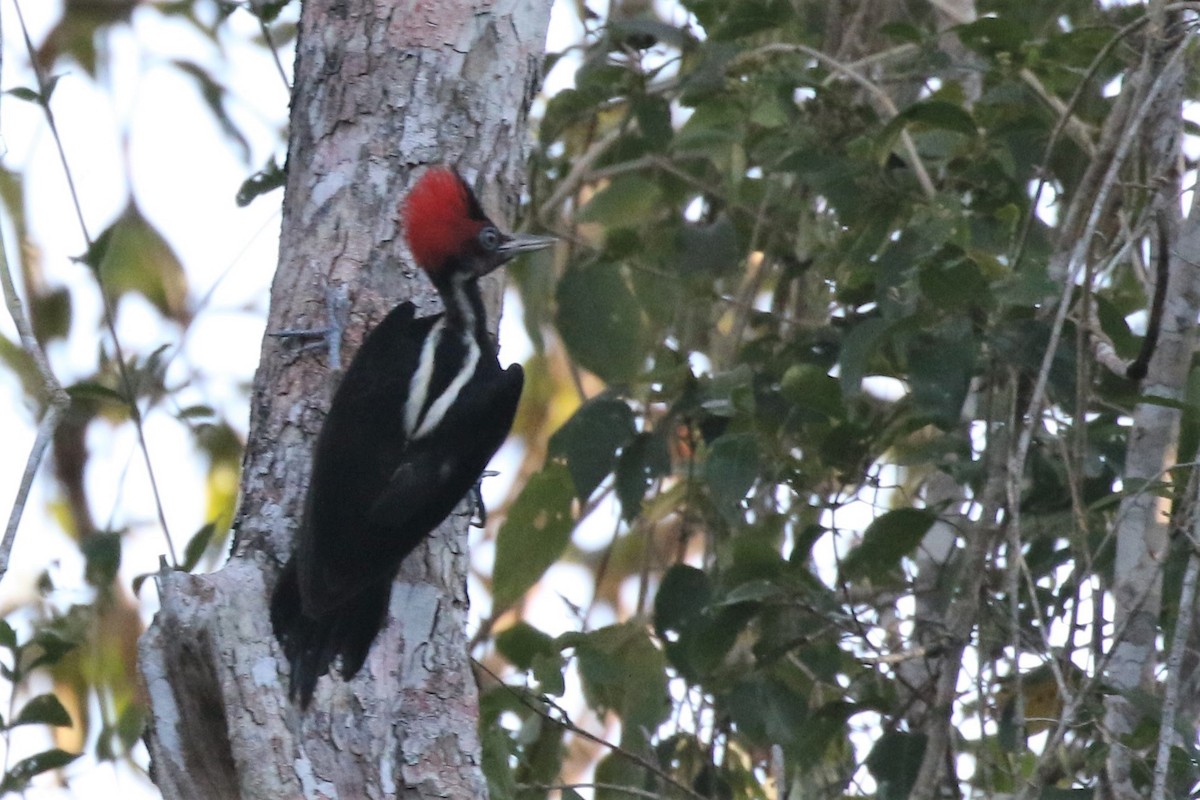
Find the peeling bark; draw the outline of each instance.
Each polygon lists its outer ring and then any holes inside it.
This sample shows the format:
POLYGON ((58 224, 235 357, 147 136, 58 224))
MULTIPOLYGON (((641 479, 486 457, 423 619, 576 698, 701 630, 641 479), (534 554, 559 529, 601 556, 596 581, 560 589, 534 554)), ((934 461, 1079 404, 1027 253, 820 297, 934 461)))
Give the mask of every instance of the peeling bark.
MULTIPOLYGON (((298 351, 293 344, 266 337, 251 399, 250 426, 234 549, 229 565, 208 576, 169 572, 159 577, 162 610, 141 643, 141 663, 154 714, 150 742, 155 779, 166 798, 361 798, 486 797, 476 729, 477 696, 466 653, 466 517, 453 517, 406 561, 391 597, 390 623, 377 640, 361 673, 348 684, 332 677, 321 679, 311 710, 303 716, 287 701, 284 665, 266 614, 268 592, 290 548, 308 480, 312 445, 338 377, 324 351, 298 351)), ((344 294, 351 308, 341 345, 344 366, 368 329, 399 301, 411 297, 421 314, 435 311, 436 294, 405 258, 395 211, 417 167, 441 162, 456 166, 478 189, 482 204, 499 220, 509 219, 521 183, 528 108, 537 84, 550 6, 545 0, 503 0, 490 4, 309 0, 303 7, 297 55, 279 265, 273 286, 268 330, 325 327, 327 297, 344 294)), ((497 278, 484 289, 497 309, 500 284, 497 278)))

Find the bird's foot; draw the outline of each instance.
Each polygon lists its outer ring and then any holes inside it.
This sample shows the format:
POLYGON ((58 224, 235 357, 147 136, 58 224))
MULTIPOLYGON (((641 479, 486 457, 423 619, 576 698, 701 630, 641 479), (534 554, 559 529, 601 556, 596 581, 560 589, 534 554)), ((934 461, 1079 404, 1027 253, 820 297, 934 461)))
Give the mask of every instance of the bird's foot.
POLYGON ((498 472, 490 470, 485 470, 481 475, 479 480, 474 485, 471 494, 471 498, 474 508, 469 524, 473 527, 482 528, 486 528, 487 518, 487 511, 482 496, 482 481, 484 478, 496 476, 498 472))
POLYGON ((325 301, 328 323, 326 327, 305 329, 287 329, 267 332, 269 336, 299 342, 299 351, 328 348, 330 365, 335 370, 341 369, 341 345, 342 335, 347 323, 349 311, 349 301, 345 285, 339 284, 335 286, 325 285, 325 301))

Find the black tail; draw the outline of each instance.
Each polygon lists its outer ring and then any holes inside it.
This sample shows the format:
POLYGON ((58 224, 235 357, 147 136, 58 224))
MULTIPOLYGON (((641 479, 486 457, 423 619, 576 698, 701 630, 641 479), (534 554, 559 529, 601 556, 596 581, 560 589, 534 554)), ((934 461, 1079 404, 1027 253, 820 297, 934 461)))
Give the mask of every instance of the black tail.
POLYGON ((327 673, 336 656, 341 656, 340 671, 344 680, 350 680, 362 667, 374 639, 385 623, 391 587, 390 582, 368 587, 345 604, 318 617, 307 616, 303 610, 294 560, 289 560, 273 593, 271 604, 271 623, 290 666, 289 698, 295 700, 298 696, 302 709, 306 709, 310 702, 318 679, 327 673))

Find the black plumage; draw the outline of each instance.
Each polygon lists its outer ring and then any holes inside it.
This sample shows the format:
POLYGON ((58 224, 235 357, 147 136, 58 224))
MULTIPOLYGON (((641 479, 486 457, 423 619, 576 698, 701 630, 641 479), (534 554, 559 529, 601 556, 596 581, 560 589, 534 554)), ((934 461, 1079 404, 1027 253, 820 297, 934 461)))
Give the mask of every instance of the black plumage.
POLYGON ((547 246, 552 240, 541 237, 510 237, 498 233, 459 177, 448 170, 430 170, 413 190, 404 213, 411 250, 442 295, 445 313, 417 319, 411 303, 399 304, 364 340, 335 393, 315 446, 312 475, 293 555, 284 568, 271 600, 271 622, 290 666, 290 695, 308 706, 318 681, 340 656, 341 677, 349 681, 360 670, 379 630, 385 625, 392 582, 402 562, 471 489, 510 430, 524 382, 519 364, 502 369, 486 325, 477 279, 521 252, 547 246))

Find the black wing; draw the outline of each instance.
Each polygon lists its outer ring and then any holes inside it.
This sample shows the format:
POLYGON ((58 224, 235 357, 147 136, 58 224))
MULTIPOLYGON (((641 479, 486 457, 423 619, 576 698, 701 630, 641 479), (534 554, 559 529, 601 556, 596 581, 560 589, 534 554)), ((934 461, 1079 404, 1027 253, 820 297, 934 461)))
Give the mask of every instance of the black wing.
POLYGON ((474 379, 467 384, 441 424, 428 436, 409 443, 384 490, 372 505, 368 515, 373 523, 386 527, 395 526, 431 530, 449 515, 455 506, 478 481, 491 458, 503 443, 511 427, 523 385, 523 371, 518 364, 501 371, 495 363, 480 370, 474 379))
POLYGON ((343 672, 348 677, 357 672, 379 628, 385 621, 391 581, 399 562, 389 568, 363 551, 370 548, 371 527, 365 512, 386 486, 395 463, 406 446, 402 416, 412 375, 419 359, 421 341, 438 318, 414 319, 414 307, 407 302, 397 307, 367 336, 339 384, 317 440, 305 508, 292 559, 286 565, 272 597, 271 621, 291 666, 291 694, 307 706, 319 677, 327 672, 332 661, 341 654, 343 672))
POLYGON ((472 487, 510 430, 523 384, 523 372, 518 365, 502 371, 492 351, 481 354, 479 365, 437 427, 412 442, 405 432, 404 409, 422 344, 438 317, 414 319, 411 304, 396 308, 365 340, 338 389, 318 439, 306 507, 294 557, 284 571, 272 602, 272 621, 291 665, 292 690, 306 707, 318 679, 339 654, 342 659, 341 672, 347 680, 358 671, 385 620, 391 584, 402 560, 445 518, 472 487))

